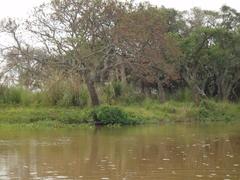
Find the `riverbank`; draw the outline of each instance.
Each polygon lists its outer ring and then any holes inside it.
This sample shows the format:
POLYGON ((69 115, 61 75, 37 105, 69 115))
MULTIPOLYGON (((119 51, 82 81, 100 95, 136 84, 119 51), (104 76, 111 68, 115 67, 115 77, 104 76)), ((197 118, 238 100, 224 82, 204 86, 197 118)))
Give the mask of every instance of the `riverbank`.
POLYGON ((109 106, 111 105, 103 105, 97 108, 60 107, 24 106, 2 105, 0 107, 0 124, 15 124, 24 125, 31 124, 56 127, 60 127, 66 125, 74 125, 93 124, 97 121, 105 125, 112 124, 132 125, 139 124, 146 124, 168 122, 210 121, 237 121, 240 117, 240 105, 231 103, 208 101, 203 101, 198 107, 191 102, 185 102, 169 101, 162 104, 158 103, 155 101, 148 100, 140 104, 134 104, 128 105, 120 104, 109 106))

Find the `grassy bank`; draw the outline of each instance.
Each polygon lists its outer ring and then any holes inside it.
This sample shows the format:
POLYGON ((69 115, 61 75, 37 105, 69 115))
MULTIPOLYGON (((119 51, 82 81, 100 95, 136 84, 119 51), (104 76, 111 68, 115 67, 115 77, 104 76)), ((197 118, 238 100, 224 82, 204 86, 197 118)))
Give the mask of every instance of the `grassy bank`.
POLYGON ((126 105, 124 104, 120 104, 112 106, 103 105, 97 108, 61 107, 54 107, 30 106, 32 107, 25 106, 3 105, 0 106, 0 124, 9 124, 32 125, 39 125, 55 127, 60 127, 66 125, 71 125, 94 124, 95 120, 103 124, 120 124, 124 125, 129 124, 136 124, 170 122, 178 122, 201 121, 229 121, 240 120, 240 105, 231 103, 208 101, 204 101, 198 106, 197 106, 190 102, 183 102, 171 101, 161 104, 153 100, 145 100, 144 102, 140 103, 126 105))

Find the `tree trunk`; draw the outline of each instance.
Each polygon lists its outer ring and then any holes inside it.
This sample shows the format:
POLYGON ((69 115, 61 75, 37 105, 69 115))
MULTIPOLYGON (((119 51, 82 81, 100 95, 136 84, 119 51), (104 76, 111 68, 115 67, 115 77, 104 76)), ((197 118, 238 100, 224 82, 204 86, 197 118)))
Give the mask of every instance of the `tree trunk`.
POLYGON ((120 68, 121 74, 121 80, 124 85, 127 83, 126 74, 125 70, 125 66, 122 64, 120 68))
POLYGON ((231 89, 228 89, 231 87, 224 87, 224 83, 223 82, 219 82, 218 85, 218 99, 226 101, 228 100, 231 92, 231 89))
POLYGON ((198 86, 196 85, 194 85, 191 87, 194 101, 197 106, 200 104, 201 99, 200 95, 198 91, 198 86))
POLYGON ((141 79, 140 83, 141 87, 141 93, 145 95, 145 85, 143 81, 141 79))
POLYGON ((187 82, 189 87, 190 87, 192 94, 194 102, 197 106, 200 104, 202 98, 206 98, 207 97, 204 91, 204 90, 201 89, 198 85, 194 79, 193 81, 193 77, 190 81, 190 79, 186 79, 189 80, 185 82, 187 82))
POLYGON ((232 90, 234 86, 234 84, 230 83, 232 84, 229 84, 226 88, 225 86, 223 100, 225 101, 229 101, 230 99, 230 95, 231 97, 232 90))
POLYGON ((204 91, 200 88, 199 87, 197 84, 194 84, 192 88, 194 98, 194 102, 198 105, 200 104, 201 100, 202 99, 207 97, 204 91))
POLYGON ((164 89, 161 82, 159 81, 157 85, 158 85, 158 91, 159 99, 161 103, 165 102, 166 98, 164 89))
POLYGON ((218 99, 222 100, 223 98, 223 90, 221 80, 217 80, 217 95, 218 99))
MULTIPOLYGON (((187 72, 187 74, 185 75, 183 75, 183 77, 185 81, 188 85, 192 93, 193 98, 194 102, 197 106, 200 104, 202 98, 206 98, 207 97, 204 91, 204 90, 201 89, 198 84, 197 85, 198 79, 195 77, 197 77, 196 72, 187 72)), ((204 85, 203 86, 204 88, 204 85)))
POLYGON ((95 87, 94 82, 91 78, 88 77, 88 75, 85 75, 85 82, 87 86, 88 91, 91 99, 92 106, 98 106, 100 104, 97 92, 95 87))

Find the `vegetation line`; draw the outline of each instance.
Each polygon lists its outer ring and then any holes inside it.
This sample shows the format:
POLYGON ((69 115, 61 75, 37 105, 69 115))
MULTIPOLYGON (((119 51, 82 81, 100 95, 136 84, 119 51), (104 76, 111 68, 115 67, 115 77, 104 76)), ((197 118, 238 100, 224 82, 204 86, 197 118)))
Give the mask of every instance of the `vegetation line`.
POLYGON ((49 0, 49 2, 35 8, 29 18, 23 21, 11 18, 2 20, 0 24, 0 33, 7 39, 11 39, 10 43, 2 43, 5 47, 0 49, 1 54, 0 77, 0 98, 1 110, 0 119, 1 123, 28 123, 44 121, 51 122, 59 122, 65 124, 94 123, 99 124, 137 124, 164 121, 204 121, 237 120, 239 116, 240 84, 240 12, 228 6, 224 6, 218 11, 211 11, 194 8, 189 11, 182 11, 154 6, 149 3, 135 3, 131 1, 122 2, 117 0, 49 0))

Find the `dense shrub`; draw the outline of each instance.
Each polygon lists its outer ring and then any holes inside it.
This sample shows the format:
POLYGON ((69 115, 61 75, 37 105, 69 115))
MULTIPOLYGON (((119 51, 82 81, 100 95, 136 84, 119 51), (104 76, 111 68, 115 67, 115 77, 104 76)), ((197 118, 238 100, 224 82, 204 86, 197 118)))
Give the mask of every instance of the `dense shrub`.
POLYGON ((141 122, 141 119, 131 114, 125 112, 119 108, 118 107, 106 106, 100 106, 93 111, 93 117, 95 122, 104 125, 111 125, 115 124, 128 125, 137 124, 141 122))

